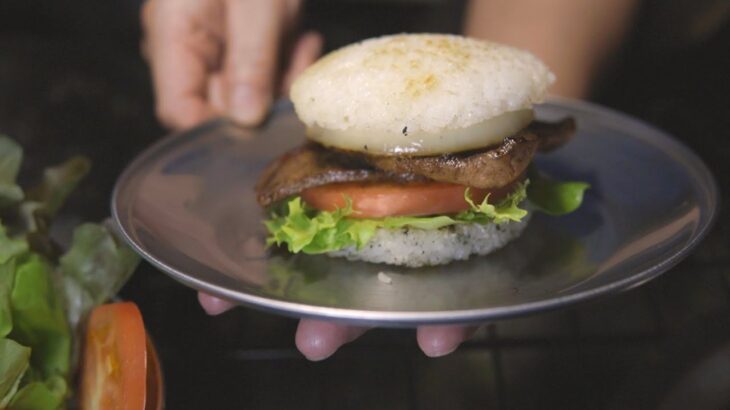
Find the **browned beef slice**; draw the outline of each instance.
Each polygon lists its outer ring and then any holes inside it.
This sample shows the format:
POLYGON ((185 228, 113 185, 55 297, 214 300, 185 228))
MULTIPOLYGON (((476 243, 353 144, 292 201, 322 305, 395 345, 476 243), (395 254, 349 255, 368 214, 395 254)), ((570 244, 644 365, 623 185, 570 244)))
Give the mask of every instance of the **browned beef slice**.
POLYGON ((345 155, 341 153, 327 149, 317 144, 308 143, 286 153, 267 166, 259 179, 255 188, 259 204, 264 207, 290 196, 295 195, 308 188, 338 182, 393 181, 405 182, 428 179, 410 174, 396 174, 375 169, 357 156, 345 155))
POLYGON ((571 117, 569 117, 557 122, 551 122, 533 121, 528 128, 528 129, 536 134, 540 137, 539 151, 546 152, 558 148, 566 143, 574 136, 576 129, 576 121, 571 117))
POLYGON ((575 124, 572 117, 556 123, 533 122, 529 127, 514 136, 506 138, 499 147, 490 149, 423 157, 381 156, 360 155, 361 159, 376 168, 395 173, 409 173, 424 176, 437 181, 448 182, 486 189, 494 189, 508 185, 525 172, 538 148, 544 151, 556 148, 566 142, 572 135, 575 129, 575 124))
POLYGON ((575 129, 575 123, 572 117, 556 123, 533 122, 529 127, 514 136, 506 138, 499 146, 487 149, 425 157, 373 156, 362 153, 331 150, 314 143, 308 143, 285 154, 270 164, 263 173, 256 186, 257 200, 263 207, 312 187, 339 182, 393 181, 402 182, 432 180, 455 183, 479 188, 494 189, 507 186, 523 175, 537 150, 545 151, 554 149, 569 140, 575 129))

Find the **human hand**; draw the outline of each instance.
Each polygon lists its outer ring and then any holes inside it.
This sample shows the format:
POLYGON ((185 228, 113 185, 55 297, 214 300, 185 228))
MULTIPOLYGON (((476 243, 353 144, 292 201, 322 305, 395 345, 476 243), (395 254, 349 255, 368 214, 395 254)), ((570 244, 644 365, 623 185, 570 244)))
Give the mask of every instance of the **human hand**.
POLYGON ((164 125, 177 129, 189 127, 215 115, 228 115, 244 125, 258 125, 265 117, 273 99, 278 93, 286 94, 293 79, 320 55, 323 40, 319 34, 310 32, 290 41, 302 0, 148 0, 142 11, 142 23, 145 34, 142 52, 150 64, 154 86, 157 116, 164 125))
MULTIPOLYGON (((301 319, 296 332, 295 341, 298 349, 308 360, 317 361, 325 359, 333 354, 343 345, 354 340, 366 332, 370 328, 335 324, 330 322, 310 319, 301 319)), ((439 325, 437 326, 422 326, 417 329, 417 342, 422 351, 429 357, 437 357, 446 355, 456 350, 461 343, 471 337, 476 331, 478 327, 468 326, 459 326, 439 325)), ((208 314, 215 315, 225 312, 233 307, 232 303, 204 293, 199 293, 198 298, 201 305, 208 314)))

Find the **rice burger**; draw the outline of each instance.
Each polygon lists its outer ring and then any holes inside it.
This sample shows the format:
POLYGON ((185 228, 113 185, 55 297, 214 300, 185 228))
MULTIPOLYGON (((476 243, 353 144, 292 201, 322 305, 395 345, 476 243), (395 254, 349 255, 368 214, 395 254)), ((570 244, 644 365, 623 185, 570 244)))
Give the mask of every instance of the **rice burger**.
POLYGON ((442 264, 494 251, 522 234, 535 208, 559 215, 578 208, 587 184, 550 182, 527 168, 536 152, 561 146, 574 132, 575 124, 571 118, 554 124, 534 121, 533 105, 542 101, 555 76, 531 53, 503 45, 452 35, 420 34, 387 36, 363 41, 330 53, 305 70, 292 86, 291 97, 298 117, 306 126, 307 142, 270 163, 256 186, 258 203, 269 210, 269 244, 284 246, 291 252, 320 253, 357 260, 414 267, 442 264))

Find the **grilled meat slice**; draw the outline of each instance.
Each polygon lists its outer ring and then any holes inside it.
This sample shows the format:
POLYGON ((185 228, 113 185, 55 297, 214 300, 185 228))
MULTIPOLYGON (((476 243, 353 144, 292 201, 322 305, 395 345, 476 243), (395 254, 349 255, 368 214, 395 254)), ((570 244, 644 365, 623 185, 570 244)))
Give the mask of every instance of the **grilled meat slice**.
POLYGON ((265 207, 278 201, 299 193, 307 188, 341 182, 392 181, 408 182, 413 181, 426 181, 428 178, 406 173, 396 173, 378 170, 374 168, 357 156, 345 155, 314 143, 308 143, 286 153, 267 166, 256 185, 257 200, 261 206, 265 207))
POLYGON ((576 122, 572 117, 568 117, 556 122, 533 121, 528 127, 528 129, 538 135, 540 139, 539 151, 546 152, 556 149, 568 142, 574 136, 576 129, 576 122))
POLYGON ((537 150, 547 151, 558 147, 569 140, 575 129, 575 122, 571 117, 557 123, 533 122, 529 127, 514 136, 506 138, 500 146, 492 149, 424 157, 380 156, 359 155, 360 159, 376 168, 389 172, 421 175, 437 181, 456 183, 478 188, 493 189, 502 187, 512 182, 525 172, 537 150))
POLYGON ((513 137, 509 137, 498 147, 491 150, 471 151, 462 153, 423 157, 374 156, 366 157, 371 165, 377 168, 396 173, 401 172, 422 175, 437 181, 456 183, 478 188, 492 189, 502 187, 524 173, 538 148, 539 143, 538 138, 534 133, 524 131, 513 137))
POLYGON ((493 189, 504 187, 512 183, 524 174, 536 151, 553 149, 568 141, 575 129, 574 119, 567 119, 557 123, 534 122, 527 128, 516 135, 505 139, 501 145, 493 148, 459 153, 425 157, 373 156, 362 153, 329 149, 315 143, 309 143, 288 152, 274 161, 265 169, 256 186, 257 199, 260 205, 265 207, 309 188, 333 183, 346 182, 391 181, 407 183, 432 180, 455 183, 478 188, 493 189))

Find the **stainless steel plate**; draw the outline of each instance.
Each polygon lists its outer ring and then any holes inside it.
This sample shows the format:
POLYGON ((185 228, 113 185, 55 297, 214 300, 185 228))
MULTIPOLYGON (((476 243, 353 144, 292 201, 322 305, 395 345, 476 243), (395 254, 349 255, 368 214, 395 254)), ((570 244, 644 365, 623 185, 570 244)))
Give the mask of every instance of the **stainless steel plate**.
POLYGON ((556 119, 569 115, 577 119, 579 132, 572 142, 559 150, 536 158, 539 168, 557 178, 588 181, 592 186, 581 209, 565 217, 535 216, 521 238, 492 255, 439 267, 412 269, 348 261, 324 256, 293 255, 264 249, 263 212, 256 203, 253 188, 260 171, 273 158, 303 141, 303 130, 287 102, 278 105, 270 122, 260 130, 245 130, 220 119, 162 140, 138 157, 119 178, 112 201, 113 215, 127 241, 151 263, 184 284, 246 305, 288 315, 335 319, 348 322, 395 326, 492 320, 550 309, 636 286, 662 273, 684 258, 705 234, 715 217, 718 195, 711 173, 691 151, 664 133, 625 115, 582 102, 555 100, 538 108, 540 119, 556 119), (377 278, 382 271, 391 279, 390 284, 377 278))

